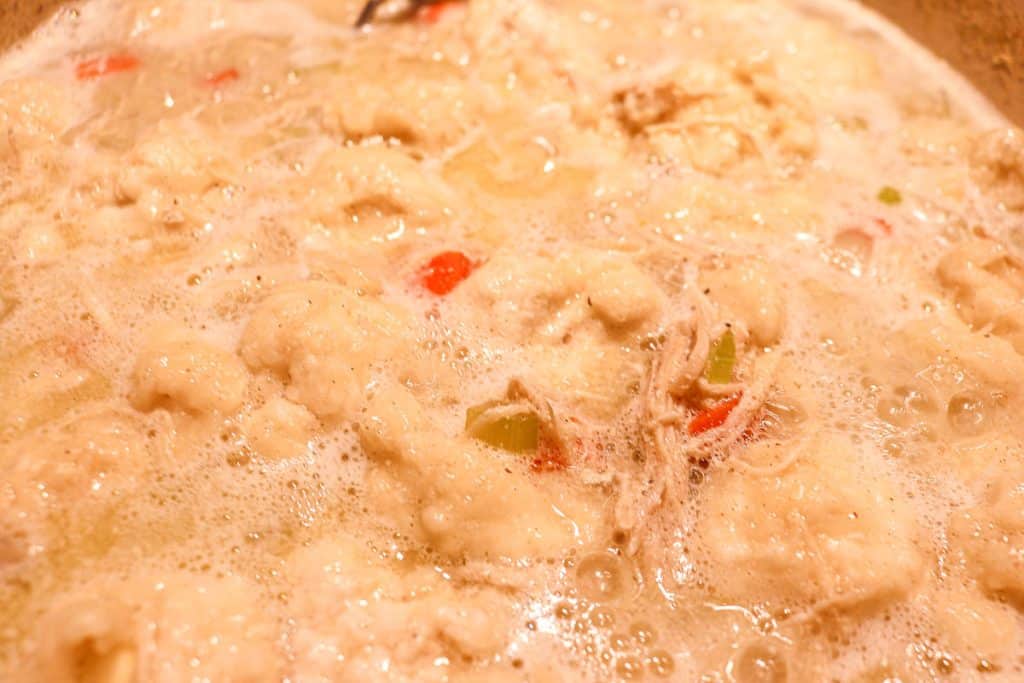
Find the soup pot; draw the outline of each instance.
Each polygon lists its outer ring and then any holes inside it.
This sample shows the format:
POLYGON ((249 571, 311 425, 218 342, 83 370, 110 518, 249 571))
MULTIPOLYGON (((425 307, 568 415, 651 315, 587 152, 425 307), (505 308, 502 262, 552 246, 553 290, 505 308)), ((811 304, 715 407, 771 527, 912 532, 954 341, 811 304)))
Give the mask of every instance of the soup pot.
MULTIPOLYGON (((1016 124, 1024 126, 1024 0, 861 0, 866 4, 896 23, 915 39, 946 60, 966 77, 1016 124)), ((56 11, 66 11, 74 4, 63 0, 0 0, 0 50, 5 49, 56 11)))

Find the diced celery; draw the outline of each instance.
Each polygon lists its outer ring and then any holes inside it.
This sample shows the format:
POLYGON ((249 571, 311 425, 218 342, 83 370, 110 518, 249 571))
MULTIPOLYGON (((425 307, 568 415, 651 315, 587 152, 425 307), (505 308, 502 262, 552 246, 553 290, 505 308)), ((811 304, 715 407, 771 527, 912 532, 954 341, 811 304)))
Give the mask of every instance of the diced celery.
POLYGON ((509 415, 496 416, 492 419, 485 415, 488 411, 502 404, 496 400, 468 408, 466 416, 466 430, 469 435, 493 447, 516 453, 532 451, 537 449, 539 438, 539 420, 536 414, 526 411, 509 415))
POLYGON ((472 426, 477 420, 482 415, 489 410, 501 404, 500 401, 493 400, 484 403, 469 407, 466 412, 465 427, 466 431, 469 432, 472 426))
POLYGON ((878 200, 885 204, 890 205, 890 206, 899 204, 902 200, 901 194, 897 189, 889 186, 882 187, 877 196, 878 200))
POLYGON ((726 330, 712 345, 707 366, 706 377, 709 382, 715 384, 726 384, 732 381, 733 373, 736 357, 735 339, 732 330, 726 330))

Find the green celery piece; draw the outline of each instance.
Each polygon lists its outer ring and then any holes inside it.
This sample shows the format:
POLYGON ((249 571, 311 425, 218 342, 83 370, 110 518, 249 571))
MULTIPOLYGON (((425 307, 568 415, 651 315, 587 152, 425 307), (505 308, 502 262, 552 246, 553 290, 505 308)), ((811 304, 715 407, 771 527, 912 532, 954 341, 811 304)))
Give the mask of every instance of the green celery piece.
POLYGON ((496 400, 468 408, 466 418, 466 430, 470 436, 493 447, 515 453, 529 452, 537 449, 539 438, 539 419, 533 412, 526 412, 488 420, 484 415, 487 411, 501 403, 496 400))
POLYGON ((882 187, 877 196, 877 199, 883 203, 892 206, 901 203, 902 199, 901 193, 896 188, 889 186, 882 187))
POLYGON ((501 402, 496 400, 491 400, 468 408, 466 412, 466 418, 464 427, 468 433, 472 425, 476 422, 479 417, 492 408, 501 404, 501 402))
POLYGON ((735 339, 732 330, 726 330, 712 345, 710 352, 706 373, 707 380, 713 384, 726 384, 732 381, 736 357, 735 339))

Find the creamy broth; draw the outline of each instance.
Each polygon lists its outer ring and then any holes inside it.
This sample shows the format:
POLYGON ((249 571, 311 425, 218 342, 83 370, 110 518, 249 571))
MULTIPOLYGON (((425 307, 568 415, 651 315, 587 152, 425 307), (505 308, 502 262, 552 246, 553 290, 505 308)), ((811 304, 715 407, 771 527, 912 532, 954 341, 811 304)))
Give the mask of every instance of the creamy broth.
POLYGON ((0 60, 0 585, 0 680, 118 683, 149 681, 1019 681, 1024 660, 1024 394, 1024 139, 959 78, 877 17, 844 2, 608 0, 476 0, 432 6, 404 17, 386 6, 367 29, 352 29, 362 3, 346 0, 94 0, 65 11, 0 60))

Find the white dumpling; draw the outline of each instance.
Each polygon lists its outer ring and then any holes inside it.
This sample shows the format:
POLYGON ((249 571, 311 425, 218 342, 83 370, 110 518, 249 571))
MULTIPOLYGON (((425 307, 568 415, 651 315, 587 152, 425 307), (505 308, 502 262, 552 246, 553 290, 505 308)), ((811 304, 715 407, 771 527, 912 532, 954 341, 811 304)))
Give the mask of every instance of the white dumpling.
POLYGON ((32 155, 33 160, 43 161, 57 151, 58 136, 71 126, 75 119, 76 107, 69 93, 54 83, 36 79, 13 79, 0 84, 0 130, 4 131, 4 135, 0 135, 0 163, 23 163, 32 155))
POLYGON ((766 346, 774 344, 781 336, 785 319, 785 308, 782 289, 778 280, 765 265, 754 261, 746 261, 702 273, 701 281, 708 285, 710 299, 725 309, 723 317, 727 320, 736 319, 745 325, 756 343, 766 346))
MULTIPOLYGON (((406 388, 396 385, 377 387, 360 423, 360 437, 364 448, 388 474, 388 478, 401 489, 400 495, 410 503, 416 526, 433 547, 452 556, 508 558, 560 556, 567 548, 586 542, 594 530, 596 511, 561 479, 549 483, 527 473, 525 457, 507 454, 504 458, 465 437, 451 438, 432 426, 421 405, 406 388)), ((382 509, 387 509, 390 503, 382 501, 382 509)), ((385 489, 388 498, 395 494, 385 489)), ((405 520, 393 521, 403 526, 405 520)))
POLYGON ((363 404, 371 367, 406 357, 396 351, 407 346, 407 323, 401 310, 358 295, 347 287, 316 281, 281 285, 257 306, 243 333, 240 348, 241 356, 251 368, 269 370, 283 375, 287 383, 286 395, 291 400, 304 406, 317 416, 327 418, 352 418, 363 404))
POLYGON ((172 683, 184 680, 215 680, 233 683, 266 683, 281 679, 281 655, 276 646, 278 626, 261 606, 266 598, 255 585, 236 577, 218 579, 178 572, 163 574, 137 575, 126 581, 102 576, 53 601, 29 638, 29 664, 19 674, 21 682, 37 681, 105 683, 130 683, 137 681, 172 683))
POLYGON ((257 453, 263 457, 273 461, 305 454, 309 449, 309 441, 318 425, 317 419, 306 407, 292 402, 282 397, 274 397, 250 415, 245 423, 245 432, 248 445, 257 453))
POLYGON ((504 251, 496 254, 453 293, 453 301, 478 310, 486 310, 490 313, 481 323, 525 343, 561 342, 564 335, 585 326, 588 320, 598 322, 604 335, 628 334, 651 329, 668 303, 664 291, 625 253, 575 248, 555 256, 541 255, 526 257, 520 251, 504 251))
POLYGON ((1009 209, 1016 211, 1024 210, 1024 131, 1018 128, 1011 127, 991 131, 981 136, 976 140, 971 156, 972 164, 978 184, 1009 209))
POLYGON ((951 291, 959 314, 974 330, 989 331, 1007 339, 1019 353, 1024 352, 1024 271, 1003 245, 987 239, 978 239, 963 243, 948 252, 940 261, 936 272, 940 282, 951 291))
POLYGON ((323 539, 289 557, 286 570, 298 587, 293 601, 299 611, 293 643, 296 650, 295 670, 299 681, 355 680, 366 681, 448 681, 473 665, 483 664, 506 648, 514 612, 509 597, 485 586, 459 589, 431 569, 382 560, 354 538, 323 539))
POLYGON ((199 413, 215 411, 225 414, 235 412, 242 403, 250 374, 236 354, 182 330, 162 329, 151 334, 138 355, 132 375, 130 399, 133 405, 140 410, 149 410, 162 406, 199 413))
POLYGON ((700 511, 699 540, 715 592, 735 601, 767 602, 776 607, 852 610, 874 608, 908 597, 919 579, 925 561, 915 545, 917 529, 911 509, 886 474, 867 462, 863 451, 844 437, 827 435, 801 444, 760 444, 740 456, 748 465, 777 469, 778 473, 760 473, 726 462, 721 471, 711 474, 700 511), (796 454, 797 459, 786 467, 782 465, 796 454))
POLYGON ((218 204, 214 191, 236 181, 240 175, 238 166, 231 158, 230 150, 208 130, 193 122, 164 122, 140 140, 114 174, 113 195, 119 203, 136 205, 142 219, 167 228, 195 227, 211 205, 218 204))
POLYGON ((998 467, 996 471, 1002 470, 987 482, 980 503, 972 508, 954 515, 950 525, 950 533, 957 547, 962 549, 965 568, 977 581, 982 590, 992 596, 1006 598, 1020 608, 1024 608, 1024 472, 1019 461, 1019 454, 1011 454, 1009 464, 998 467))

